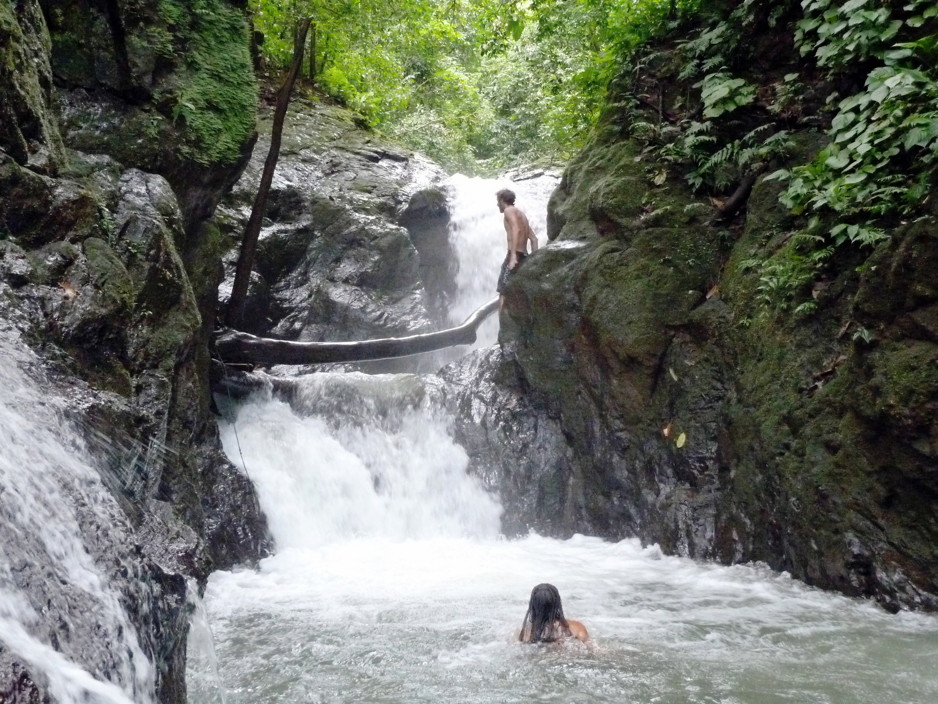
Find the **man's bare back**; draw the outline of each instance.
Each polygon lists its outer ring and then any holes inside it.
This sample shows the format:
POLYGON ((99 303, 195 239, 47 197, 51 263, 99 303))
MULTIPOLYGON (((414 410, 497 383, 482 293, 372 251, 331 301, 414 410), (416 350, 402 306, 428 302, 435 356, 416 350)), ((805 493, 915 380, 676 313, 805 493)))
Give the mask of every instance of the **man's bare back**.
POLYGON ((518 263, 518 253, 526 254, 528 249, 527 242, 531 242, 531 254, 538 249, 538 240, 525 214, 512 203, 507 203, 499 197, 498 202, 500 210, 504 215, 504 224, 507 236, 507 248, 509 255, 509 269, 514 269, 518 263))

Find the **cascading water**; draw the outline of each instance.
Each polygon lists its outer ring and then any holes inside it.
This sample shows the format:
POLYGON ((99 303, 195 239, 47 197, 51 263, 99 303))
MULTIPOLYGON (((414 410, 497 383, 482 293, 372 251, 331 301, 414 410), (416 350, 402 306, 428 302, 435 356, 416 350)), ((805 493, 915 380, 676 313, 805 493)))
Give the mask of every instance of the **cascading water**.
MULTIPOLYGON (((498 274, 507 249, 507 239, 502 215, 497 208, 495 192, 508 187, 516 193, 518 207, 525 212, 541 246, 547 245, 546 225, 548 200, 560 177, 544 174, 516 182, 458 175, 451 177, 449 182, 451 219, 450 224, 451 241, 458 258, 457 290, 449 309, 451 323, 458 324, 479 307, 495 297, 498 274)), ((497 340, 498 320, 493 316, 480 327, 475 348, 489 346, 497 340)))
MULTIPOLYGON (((453 702, 485 704, 534 701, 739 703, 798 702, 923 704, 938 700, 938 619, 910 612, 891 616, 870 603, 812 589, 758 565, 727 567, 664 556, 631 540, 613 543, 582 536, 563 541, 536 536, 510 541, 499 536, 499 505, 465 469, 467 457, 452 439, 435 378, 406 375, 318 374, 299 379, 290 403, 258 396, 229 411, 236 420, 220 424, 227 455, 251 474, 277 544, 277 552, 254 571, 217 572, 210 578, 204 605, 215 639, 211 678, 190 669, 190 701, 265 704, 276 702, 453 702), (532 586, 545 580, 559 587, 567 616, 583 621, 594 636, 591 645, 523 646, 516 639, 532 586)), ((466 194, 457 180, 457 203, 476 201, 497 232, 501 227, 491 182, 465 181, 466 194)), ((479 267, 478 279, 491 275, 492 289, 502 250, 479 267)))
POLYGON ((5 655, 24 664, 35 681, 61 704, 96 702, 111 704, 143 704, 154 701, 154 672, 137 639, 112 576, 128 543, 119 509, 94 468, 80 438, 63 418, 65 401, 41 386, 23 370, 37 364, 15 334, 6 329, 0 337, 0 424, 0 538, 0 662, 5 655))

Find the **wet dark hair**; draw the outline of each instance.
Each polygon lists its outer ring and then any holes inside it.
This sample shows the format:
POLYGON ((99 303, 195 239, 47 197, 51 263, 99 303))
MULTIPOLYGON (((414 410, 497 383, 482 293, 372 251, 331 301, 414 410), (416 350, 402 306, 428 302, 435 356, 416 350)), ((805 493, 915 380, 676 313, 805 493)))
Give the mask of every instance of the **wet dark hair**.
POLYGON ((509 189, 502 189, 497 192, 496 195, 498 199, 506 203, 506 204, 513 205, 516 197, 514 192, 509 189))
POLYGON ((534 587, 531 593, 528 610, 525 615, 519 640, 533 643, 558 641, 563 637, 572 635, 568 624, 564 616, 559 592, 553 584, 543 583, 534 587))

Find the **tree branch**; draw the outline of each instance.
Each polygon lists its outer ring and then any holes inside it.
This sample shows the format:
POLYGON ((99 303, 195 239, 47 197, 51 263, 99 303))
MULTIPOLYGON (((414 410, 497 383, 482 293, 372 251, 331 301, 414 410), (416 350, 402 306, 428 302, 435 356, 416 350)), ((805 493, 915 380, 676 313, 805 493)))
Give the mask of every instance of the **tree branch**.
POLYGON ((265 163, 259 187, 241 245, 234 281, 226 312, 225 322, 230 327, 243 323, 244 300, 246 296, 267 201, 280 151, 283 126, 292 91, 302 63, 306 35, 311 23, 311 17, 300 21, 294 40, 294 52, 292 65, 278 94, 273 121, 270 147, 265 163))
POLYGON ((477 329, 486 318, 498 309, 500 299, 496 298, 478 309, 459 326, 445 330, 397 338, 384 338, 361 341, 339 342, 299 342, 258 337, 236 330, 223 330, 215 337, 215 350, 224 363, 285 364, 307 364, 374 360, 407 356, 458 345, 467 345, 475 342, 477 329))

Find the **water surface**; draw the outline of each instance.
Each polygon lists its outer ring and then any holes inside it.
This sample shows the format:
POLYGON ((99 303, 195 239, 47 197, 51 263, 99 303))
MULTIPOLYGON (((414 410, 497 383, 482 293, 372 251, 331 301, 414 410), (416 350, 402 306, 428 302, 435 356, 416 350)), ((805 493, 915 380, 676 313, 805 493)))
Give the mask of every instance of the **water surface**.
POLYGON ((615 544, 580 535, 564 542, 533 535, 509 542, 498 535, 499 506, 465 471, 466 455, 450 438, 446 418, 428 401, 389 411, 388 398, 413 398, 414 376, 316 375, 296 410, 278 401, 258 400, 241 407, 236 423, 221 427, 228 456, 243 462, 256 485, 279 547, 256 571, 215 573, 208 584, 205 628, 214 633, 216 663, 198 656, 188 678, 193 702, 400 702, 690 702, 751 703, 798 702, 923 704, 938 701, 938 620, 923 614, 889 615, 870 603, 812 589, 758 565, 724 567, 668 556, 629 539, 615 544), (526 646, 516 640, 532 586, 548 580, 560 588, 566 614, 587 624, 593 638, 589 645, 526 646))

